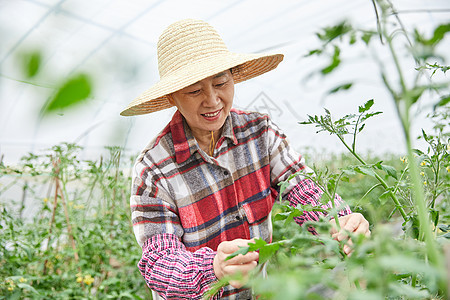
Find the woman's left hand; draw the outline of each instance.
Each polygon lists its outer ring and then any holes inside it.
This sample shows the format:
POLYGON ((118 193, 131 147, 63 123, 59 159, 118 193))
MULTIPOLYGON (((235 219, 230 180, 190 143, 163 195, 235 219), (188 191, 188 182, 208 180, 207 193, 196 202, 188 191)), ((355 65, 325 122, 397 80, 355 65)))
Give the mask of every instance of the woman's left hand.
POLYGON ((369 223, 362 214, 358 213, 351 213, 351 214, 344 216, 338 218, 341 229, 338 231, 335 220, 333 219, 329 221, 332 225, 331 234, 332 238, 338 241, 348 240, 346 244, 343 249, 345 254, 350 255, 353 250, 351 246, 352 246, 352 241, 348 237, 347 232, 358 234, 363 234, 366 236, 370 236, 369 223))

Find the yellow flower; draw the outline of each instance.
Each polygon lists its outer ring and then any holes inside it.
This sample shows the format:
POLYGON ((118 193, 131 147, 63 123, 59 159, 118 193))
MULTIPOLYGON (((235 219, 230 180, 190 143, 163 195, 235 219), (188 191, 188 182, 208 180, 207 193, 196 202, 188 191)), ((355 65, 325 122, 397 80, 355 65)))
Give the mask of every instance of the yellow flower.
POLYGON ((84 205, 82 204, 78 205, 74 205, 74 207, 73 205, 74 209, 83 209, 84 207, 84 205))
POLYGON ((69 201, 68 205, 71 207, 73 206, 73 201, 69 201))
POLYGON ((426 164, 425 160, 424 162, 423 160, 420 164, 421 166, 425 166, 426 164))
POLYGON ((83 280, 85 284, 89 285, 93 283, 94 282, 94 278, 91 277, 91 275, 85 275, 84 280, 83 280))
POLYGON ((421 176, 425 176, 425 173, 423 172, 420 173, 421 176))
POLYGON ((19 282, 23 283, 28 281, 26 280, 28 279, 26 279, 22 277, 19 279, 19 282))
POLYGON ((446 168, 447 172, 450 172, 450 166, 447 166, 446 168))
POLYGON ((407 163, 407 158, 404 156, 400 158, 401 162, 406 163, 407 163))
POLYGON ((427 181, 424 181, 423 184, 426 185, 427 185, 427 181))
POLYGON ((47 203, 49 199, 48 198, 44 198, 43 201, 45 203, 47 203))
POLYGON ((9 292, 10 291, 13 291, 15 289, 13 288, 15 287, 12 286, 8 287, 9 292))
POLYGON ((77 283, 81 283, 83 281, 83 277, 82 276, 78 276, 76 280, 77 283))

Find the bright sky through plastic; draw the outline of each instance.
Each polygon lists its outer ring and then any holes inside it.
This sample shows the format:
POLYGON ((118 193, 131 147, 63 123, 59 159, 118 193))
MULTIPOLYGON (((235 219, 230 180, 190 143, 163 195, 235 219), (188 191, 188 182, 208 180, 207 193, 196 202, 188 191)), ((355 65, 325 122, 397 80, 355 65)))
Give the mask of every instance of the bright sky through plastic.
MULTIPOLYGON (((323 60, 303 56, 319 45, 315 33, 321 29, 348 18, 355 26, 376 30, 375 14, 370 0, 271 1, 267 0, 221 1, 193 1, 171 0, 165 1, 123 0, 0 0, 0 153, 8 163, 13 163, 29 151, 39 151, 61 142, 76 142, 85 147, 85 155, 95 154, 107 145, 125 146, 128 152, 137 153, 166 125, 175 109, 170 109, 152 114, 129 118, 119 116, 120 111, 135 97, 158 80, 156 50, 157 37, 169 23, 185 18, 198 18, 207 21, 218 30, 230 50, 236 52, 280 52, 285 54, 285 59, 276 70, 236 86, 235 107, 269 113, 286 134, 299 153, 310 147, 317 151, 344 152, 336 138, 325 134, 316 134, 312 126, 298 125, 310 115, 322 114, 324 106, 337 116, 357 112, 357 106, 372 98, 376 101, 373 109, 385 112, 369 123, 359 139, 361 151, 385 152, 403 152, 403 139, 392 101, 381 84, 377 67, 363 47, 342 50, 343 65, 338 72, 324 79, 315 72, 328 63, 323 60), (49 97, 66 78, 82 72, 91 74, 94 84, 91 100, 85 105, 40 119, 40 110, 49 97), (31 50, 39 50, 42 55, 42 64, 37 76, 27 80, 20 66, 20 56, 31 50), (327 91, 338 85, 349 81, 359 83, 353 89, 327 96, 327 91)), ((403 0, 393 2, 406 28, 417 26, 426 35, 437 25, 450 22, 450 0, 425 1, 403 0)), ((431 104, 424 103, 415 128, 416 132, 422 126, 429 126, 424 116, 431 104)), ((441 46, 448 66, 450 58, 450 36, 441 46)), ((405 58, 404 65, 415 68, 410 59, 405 58)), ((380 51, 380 60, 389 59, 380 51)))

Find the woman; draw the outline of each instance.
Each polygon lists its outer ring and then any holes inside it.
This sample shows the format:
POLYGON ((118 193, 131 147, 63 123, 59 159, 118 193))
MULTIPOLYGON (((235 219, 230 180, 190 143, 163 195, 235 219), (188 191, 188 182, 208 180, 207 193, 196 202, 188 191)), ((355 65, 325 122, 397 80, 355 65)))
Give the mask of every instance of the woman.
MULTIPOLYGON (((154 298, 160 296, 166 299, 200 299, 206 290, 216 281, 224 276, 239 273, 246 274, 258 265, 258 253, 254 252, 239 256, 227 261, 226 257, 257 237, 271 242, 271 229, 270 212, 278 193, 278 183, 287 179, 290 175, 306 168, 298 154, 290 146, 285 136, 269 117, 255 112, 246 112, 233 109, 234 84, 262 74, 276 68, 283 58, 282 54, 237 54, 229 51, 216 31, 208 24, 202 21, 188 19, 174 23, 163 32, 158 43, 158 58, 160 81, 132 102, 121 114, 126 116, 144 114, 175 106, 177 110, 169 124, 143 151, 137 160, 134 171, 131 200, 132 218, 136 237, 143 250, 142 257, 138 266, 148 285, 154 292, 154 298)), ((282 196, 292 205, 305 204, 319 205, 320 192, 311 180, 296 176, 282 196)), ((352 214, 347 206, 339 213, 343 230, 359 233, 368 234, 368 222, 359 214, 352 214)), ((243 282, 233 281, 216 295, 216 299, 251 299, 251 291, 243 287, 243 282)), ((318 220, 318 213, 306 213, 296 220, 300 224, 306 220, 318 220)), ((336 239, 343 239, 345 235, 332 231, 336 239)), ((335 203, 339 206, 341 201, 337 195, 335 203)), ((350 254, 350 246, 343 250, 350 254)))

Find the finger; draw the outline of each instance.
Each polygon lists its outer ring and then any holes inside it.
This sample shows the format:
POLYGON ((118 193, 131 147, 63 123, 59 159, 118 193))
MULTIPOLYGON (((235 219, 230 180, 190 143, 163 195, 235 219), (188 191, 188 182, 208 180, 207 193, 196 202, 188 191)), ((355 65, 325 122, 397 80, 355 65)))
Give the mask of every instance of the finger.
POLYGON ((344 245, 343 249, 344 253, 348 256, 350 256, 353 251, 352 247, 351 247, 348 245, 344 245))
POLYGON ((331 228, 330 233, 332 235, 336 234, 338 230, 335 219, 332 219, 328 222, 331 224, 331 228))
POLYGON ((347 216, 351 216, 347 219, 347 221, 341 228, 350 232, 354 232, 360 225, 362 221, 362 215, 358 214, 354 214, 350 215, 347 216))
POLYGON ((259 258, 259 253, 257 252, 250 252, 244 255, 240 254, 228 260, 226 260, 226 264, 229 265, 236 265, 245 264, 253 261, 257 261, 259 258))
POLYGON ((224 267, 223 271, 225 275, 229 275, 238 274, 246 275, 257 266, 256 260, 251 262, 246 264, 234 265, 229 265, 224 267))
POLYGON ((362 234, 366 235, 367 232, 371 232, 369 230, 369 223, 367 222, 361 222, 356 230, 354 230, 354 233, 358 234, 362 234))
POLYGON ((238 239, 237 239, 230 241, 226 241, 219 244, 218 251, 221 251, 225 253, 231 254, 239 250, 239 247, 247 247, 248 245, 248 243, 254 242, 254 239, 250 240, 238 239))

